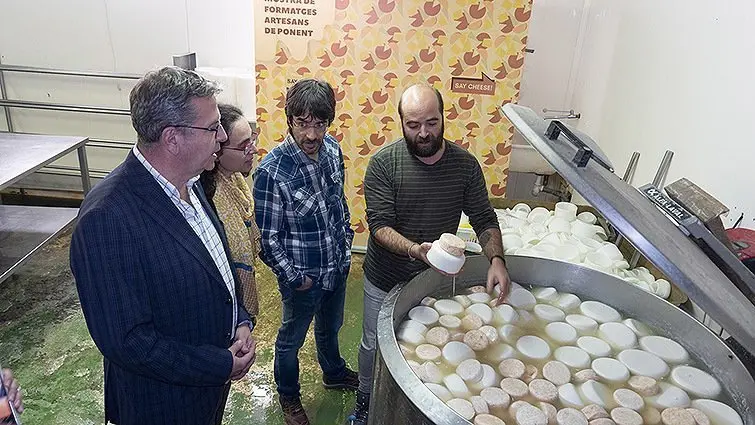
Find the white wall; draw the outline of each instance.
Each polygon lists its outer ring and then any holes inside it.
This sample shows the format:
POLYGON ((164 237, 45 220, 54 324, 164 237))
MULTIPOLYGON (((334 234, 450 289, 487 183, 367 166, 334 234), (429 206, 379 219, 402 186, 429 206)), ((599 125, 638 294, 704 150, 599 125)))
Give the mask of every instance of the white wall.
POLYGON ((750 0, 731 0, 724 2, 709 0, 624 1, 606 0, 589 0, 585 11, 586 31, 572 104, 583 115, 578 126, 597 140, 613 162, 618 174, 622 173, 633 151, 640 151, 641 157, 634 181, 636 186, 652 181, 665 150, 670 149, 675 153, 666 184, 686 176, 732 209, 727 221, 731 224, 742 211, 745 215, 744 227, 755 227, 755 198, 753 194, 751 174, 755 157, 755 61, 755 29, 751 22, 755 12, 755 4, 750 0))
MULTIPOLYGON (((197 53, 198 66, 254 69, 253 0, 65 0, 1 0, 0 5, 0 59, 6 64, 80 70, 107 71, 141 74, 153 68, 172 64, 172 56, 192 51, 197 53)), ((134 82, 126 80, 113 80, 10 73, 5 74, 9 98, 39 101, 128 108, 128 94, 134 82)), ((134 141, 135 137, 128 117, 123 117, 18 109, 13 108, 12 113, 15 131, 80 135, 98 138, 134 141)), ((109 169, 121 161, 127 151, 119 150, 88 148, 90 167, 109 169)), ((76 165, 75 155, 71 155, 61 163, 76 165)), ((0 114, 0 130, 6 130, 4 115, 0 114)))

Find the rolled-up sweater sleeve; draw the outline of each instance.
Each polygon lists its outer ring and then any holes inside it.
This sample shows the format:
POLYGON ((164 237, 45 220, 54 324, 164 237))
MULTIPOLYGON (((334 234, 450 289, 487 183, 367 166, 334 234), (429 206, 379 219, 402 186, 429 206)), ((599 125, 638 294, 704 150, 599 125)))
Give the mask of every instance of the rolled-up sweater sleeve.
POLYGON ((395 201, 393 191, 392 178, 386 169, 385 165, 373 156, 369 161, 364 180, 364 189, 366 204, 366 210, 367 220, 371 234, 384 227, 394 227, 396 218, 395 201))

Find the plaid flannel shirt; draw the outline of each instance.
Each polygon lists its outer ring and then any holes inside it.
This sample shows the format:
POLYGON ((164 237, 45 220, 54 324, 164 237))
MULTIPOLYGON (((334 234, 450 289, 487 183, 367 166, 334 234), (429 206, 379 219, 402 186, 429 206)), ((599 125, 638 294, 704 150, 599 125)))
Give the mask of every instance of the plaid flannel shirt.
POLYGON ((342 152, 338 143, 331 135, 325 135, 319 154, 318 161, 311 160, 297 145, 289 134, 284 141, 269 152, 260 163, 255 173, 253 194, 256 220, 261 232, 261 258, 277 274, 279 283, 295 289, 303 284, 305 276, 309 276, 315 284, 331 291, 337 275, 347 270, 351 260, 351 244, 354 233, 350 226, 350 216, 344 192, 345 171, 342 152))

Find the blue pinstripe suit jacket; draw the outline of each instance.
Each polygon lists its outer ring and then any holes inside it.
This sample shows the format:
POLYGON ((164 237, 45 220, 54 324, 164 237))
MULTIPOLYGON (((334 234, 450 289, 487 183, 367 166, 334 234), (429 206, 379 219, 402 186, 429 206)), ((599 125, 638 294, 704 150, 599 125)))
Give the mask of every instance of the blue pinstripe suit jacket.
MULTIPOLYGON (((70 260, 84 314, 91 336, 104 357, 105 379, 105 418, 116 424, 191 424, 204 425, 218 423, 224 407, 233 355, 226 349, 230 346, 233 315, 231 298, 220 274, 207 249, 154 179, 131 152, 126 160, 92 190, 82 204, 71 244, 70 260)), ((195 191, 222 238, 228 256, 228 245, 221 225, 197 182, 195 191)), ((249 318, 239 301, 239 323, 249 318)))

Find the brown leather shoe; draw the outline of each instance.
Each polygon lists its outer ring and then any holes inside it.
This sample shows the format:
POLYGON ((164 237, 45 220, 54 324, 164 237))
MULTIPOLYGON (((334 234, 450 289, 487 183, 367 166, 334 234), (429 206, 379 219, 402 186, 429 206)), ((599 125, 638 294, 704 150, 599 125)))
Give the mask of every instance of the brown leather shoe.
POLYGON ((303 408, 299 397, 295 397, 279 396, 279 401, 283 412, 285 424, 288 425, 310 425, 309 420, 303 408))

